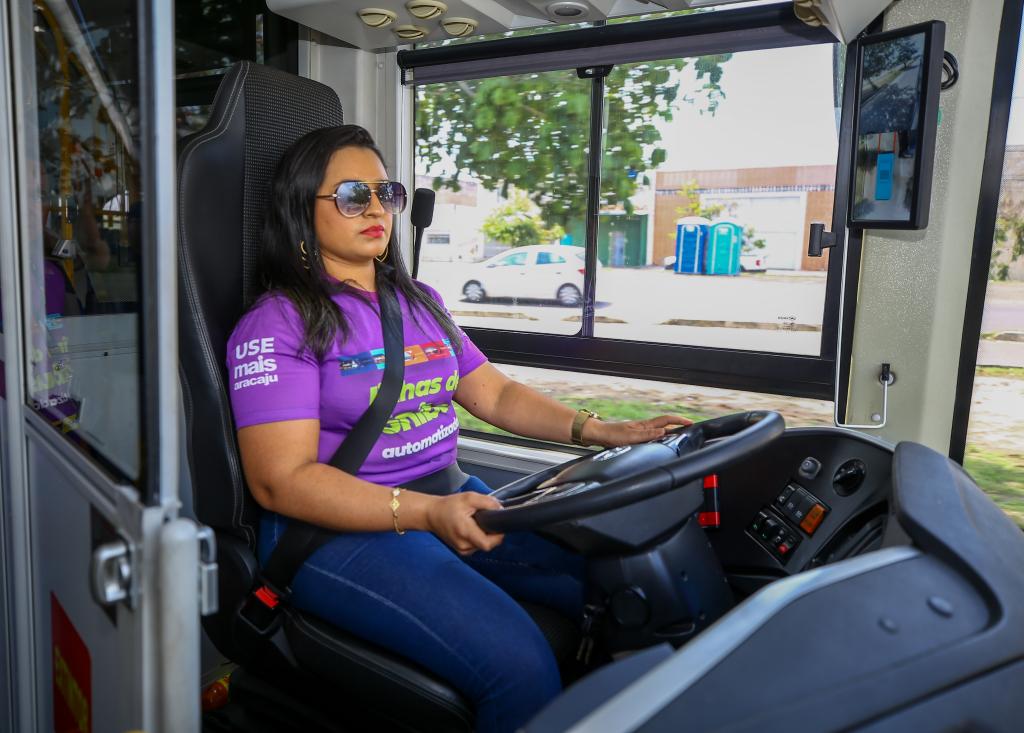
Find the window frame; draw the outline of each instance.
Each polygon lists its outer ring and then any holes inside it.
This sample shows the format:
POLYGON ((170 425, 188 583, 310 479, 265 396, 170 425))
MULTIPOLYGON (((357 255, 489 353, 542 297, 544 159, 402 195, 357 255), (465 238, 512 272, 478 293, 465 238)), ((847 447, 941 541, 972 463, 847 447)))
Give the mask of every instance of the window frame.
POLYGON ((961 342, 948 455, 962 465, 965 459, 979 345, 986 300, 989 271, 1001 190, 1006 146, 1020 38, 1024 21, 1024 0, 1005 0, 1003 7, 996 57, 989 122, 975 228, 961 342))
POLYGON ((604 108, 604 80, 611 68, 609 54, 623 54, 622 63, 666 57, 643 55, 660 52, 670 42, 679 57, 837 43, 826 30, 810 28, 794 17, 789 3, 768 6, 597 27, 546 35, 400 52, 397 58, 405 84, 424 84, 498 75, 485 71, 493 60, 504 59, 499 75, 570 68, 588 53, 601 62, 576 68, 579 77, 591 80, 591 119, 588 149, 588 185, 583 315, 581 331, 572 336, 472 327, 464 328, 472 340, 495 362, 829 400, 835 400, 838 348, 847 360, 852 343, 855 298, 846 298, 841 314, 841 290, 857 293, 862 233, 846 228, 852 148, 849 142, 852 117, 850 73, 854 66, 847 57, 831 230, 836 242, 828 262, 820 348, 816 356, 594 337, 593 329, 598 256, 597 245, 604 108), (843 318, 843 344, 839 344, 839 318, 843 318), (841 283, 846 248, 846 283, 841 283), (426 67, 441 67, 423 75, 426 67))

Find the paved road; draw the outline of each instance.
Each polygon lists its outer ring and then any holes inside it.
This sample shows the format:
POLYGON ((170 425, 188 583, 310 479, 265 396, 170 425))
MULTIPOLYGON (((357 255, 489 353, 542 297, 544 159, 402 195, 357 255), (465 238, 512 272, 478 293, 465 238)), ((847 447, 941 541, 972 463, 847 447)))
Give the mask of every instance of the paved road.
MULTIPOLYGON (((738 277, 711 277, 680 275, 661 269, 601 269, 597 297, 596 335, 612 338, 806 354, 818 354, 825 287, 824 274, 810 273, 804 276, 779 276, 764 274, 745 274, 738 277)), ((439 291, 450 309, 464 325, 561 334, 575 334, 580 326, 581 308, 563 307, 553 302, 504 300, 470 304, 462 295, 462 287, 478 270, 473 264, 424 262, 421 276, 439 291)))
MULTIPOLYGON (((818 353, 825 288, 824 273, 777 274, 773 273, 744 274, 737 277, 710 277, 678 275, 664 269, 631 269, 603 268, 599 276, 596 335, 609 338, 812 355, 818 353)), ((462 295, 462 286, 480 270, 474 264, 423 262, 422 277, 440 291, 449 308, 464 325, 570 335, 579 332, 581 309, 561 306, 553 301, 491 301, 470 304, 462 295)), ((1024 283, 991 283, 982 328, 985 333, 1024 329, 1024 283)), ((982 341, 979 354, 980 365, 1024 366, 1024 343, 982 341)))

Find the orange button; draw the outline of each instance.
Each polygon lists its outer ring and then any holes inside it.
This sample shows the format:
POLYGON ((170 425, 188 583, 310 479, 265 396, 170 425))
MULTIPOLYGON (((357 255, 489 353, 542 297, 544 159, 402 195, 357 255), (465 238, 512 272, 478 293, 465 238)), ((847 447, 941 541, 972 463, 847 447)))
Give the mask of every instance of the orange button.
POLYGON ((825 513, 825 507, 820 504, 815 504, 808 512, 806 516, 800 525, 801 529, 809 535, 813 535, 824 517, 825 513))

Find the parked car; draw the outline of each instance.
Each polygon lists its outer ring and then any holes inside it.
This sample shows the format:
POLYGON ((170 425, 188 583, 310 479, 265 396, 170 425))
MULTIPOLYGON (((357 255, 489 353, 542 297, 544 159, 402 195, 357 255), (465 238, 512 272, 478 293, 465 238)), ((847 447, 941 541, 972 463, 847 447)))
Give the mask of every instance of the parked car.
POLYGON ((764 272, 767 268, 767 255, 762 253, 743 253, 740 257, 741 272, 764 272))
POLYGON ((462 288, 463 295, 469 302, 480 302, 489 298, 513 298, 553 299, 565 306, 577 306, 581 304, 585 266, 585 251, 582 247, 551 245, 532 245, 510 249, 474 266, 474 270, 462 288))

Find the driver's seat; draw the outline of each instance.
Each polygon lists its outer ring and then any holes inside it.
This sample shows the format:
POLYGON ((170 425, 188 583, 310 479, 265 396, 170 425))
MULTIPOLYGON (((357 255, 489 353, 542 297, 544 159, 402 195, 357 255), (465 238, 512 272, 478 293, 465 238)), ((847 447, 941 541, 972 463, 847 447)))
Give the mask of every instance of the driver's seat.
POLYGON ((206 127, 182 143, 178 164, 178 191, 180 366, 186 414, 187 448, 197 518, 217 531, 220 612, 204 620, 205 630, 220 652, 243 665, 244 673, 233 678, 232 699, 248 696, 270 729, 332 730, 336 724, 350 730, 368 713, 378 721, 374 727, 440 731, 471 731, 473 709, 457 691, 419 667, 302 613, 288 609, 277 646, 247 643, 233 633, 233 616, 254 583, 257 565, 254 553, 259 510, 244 482, 226 386, 226 342, 255 286, 253 276, 269 181, 279 156, 290 143, 313 129, 342 124, 342 108, 335 92, 319 83, 245 61, 233 67, 221 83, 206 127), (273 720, 275 704, 291 711, 283 719, 273 720))

